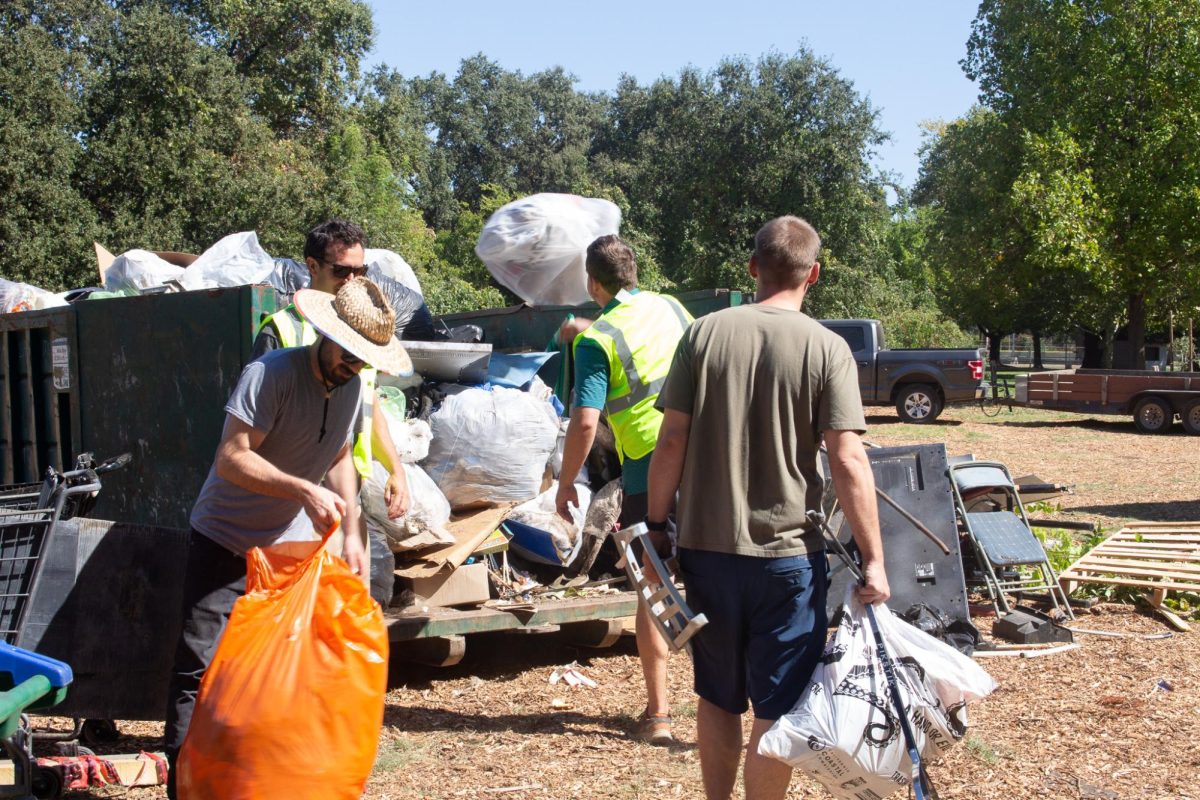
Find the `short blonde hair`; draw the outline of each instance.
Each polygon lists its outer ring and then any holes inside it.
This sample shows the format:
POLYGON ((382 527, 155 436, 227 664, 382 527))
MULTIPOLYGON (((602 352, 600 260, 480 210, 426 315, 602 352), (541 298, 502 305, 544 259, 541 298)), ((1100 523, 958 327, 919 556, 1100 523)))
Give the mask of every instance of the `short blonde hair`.
POLYGON ((821 244, 819 235, 809 223, 799 217, 788 215, 779 217, 765 224, 756 234, 754 257, 760 273, 770 285, 782 288, 797 288, 806 281, 811 268, 817 261, 821 244))

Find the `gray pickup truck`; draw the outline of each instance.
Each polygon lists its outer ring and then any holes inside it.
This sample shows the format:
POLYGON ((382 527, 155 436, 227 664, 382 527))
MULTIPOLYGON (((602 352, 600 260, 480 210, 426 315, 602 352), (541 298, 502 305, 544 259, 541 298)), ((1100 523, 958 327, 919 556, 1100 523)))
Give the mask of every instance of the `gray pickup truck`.
POLYGON ((877 320, 820 320, 821 324, 840 336, 848 343, 857 364, 862 401, 865 406, 894 405, 901 420, 914 423, 929 423, 935 421, 947 404, 973 401, 981 397, 984 390, 984 353, 978 349, 886 349, 882 324, 877 320))

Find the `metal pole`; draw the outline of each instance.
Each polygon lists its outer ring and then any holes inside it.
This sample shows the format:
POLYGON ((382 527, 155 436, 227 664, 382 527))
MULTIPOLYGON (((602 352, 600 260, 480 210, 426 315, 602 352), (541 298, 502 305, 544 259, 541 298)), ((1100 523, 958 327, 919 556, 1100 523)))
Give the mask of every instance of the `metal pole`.
POLYGON ((1169 335, 1167 361, 1167 367, 1168 371, 1172 371, 1174 364, 1174 345, 1175 337, 1174 314, 1172 310, 1169 314, 1169 335))

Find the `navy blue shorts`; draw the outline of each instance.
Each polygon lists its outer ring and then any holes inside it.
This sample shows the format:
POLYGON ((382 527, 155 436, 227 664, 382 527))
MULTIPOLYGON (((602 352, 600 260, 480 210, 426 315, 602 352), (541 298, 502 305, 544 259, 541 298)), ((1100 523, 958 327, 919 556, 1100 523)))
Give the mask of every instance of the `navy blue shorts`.
POLYGON ((694 687, 696 695, 731 714, 743 714, 751 704, 757 719, 775 720, 791 711, 807 685, 824 649, 827 629, 826 600, 828 581, 825 553, 775 558, 746 556, 680 548, 680 574, 685 585, 687 603, 693 612, 705 614, 709 623, 691 639, 694 659, 694 687))

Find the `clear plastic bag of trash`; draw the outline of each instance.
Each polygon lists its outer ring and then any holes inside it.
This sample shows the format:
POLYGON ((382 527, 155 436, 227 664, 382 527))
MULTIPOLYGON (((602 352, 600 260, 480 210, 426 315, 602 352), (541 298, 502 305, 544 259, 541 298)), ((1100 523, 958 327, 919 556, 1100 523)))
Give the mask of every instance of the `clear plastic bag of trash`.
POLYGON ((454 538, 446 529, 451 513, 450 506, 443 494, 425 472, 415 464, 403 463, 411 503, 406 514, 396 519, 389 519, 384 491, 390 473, 380 462, 373 462, 371 475, 364 480, 360 494, 364 514, 369 524, 384 534, 393 552, 398 552, 454 543, 454 538))
POLYGON ((104 274, 103 284, 105 291, 114 292, 128 289, 139 290, 159 287, 171 281, 179 280, 185 271, 184 268, 171 264, 152 252, 140 249, 132 249, 115 258, 104 274))
POLYGON ((368 277, 380 275, 399 282, 419 295, 424 296, 419 281, 412 267, 397 253, 386 249, 374 248, 367 248, 364 253, 364 263, 369 267, 368 277))
MULTIPOLYGON (((843 616, 796 708, 778 720, 759 742, 759 754, 779 759, 817 779, 834 798, 886 797, 909 786, 912 766, 865 608, 855 595, 852 583, 847 588, 843 616)), ((895 669, 899 688, 922 759, 940 757, 964 736, 967 727, 966 702, 983 698, 996 688, 995 682, 976 663, 949 646, 894 617, 884 605, 876 605, 873 610, 895 669)))
POLYGON ((388 423, 388 429, 399 459, 403 463, 417 463, 425 459, 428 455, 432 439, 432 431, 429 423, 418 419, 405 419, 403 415, 406 401, 404 394, 393 387, 382 387, 380 391, 381 396, 380 400, 381 406, 388 423), (393 393, 399 395, 398 400, 388 396, 393 393))
POLYGON ((587 198, 566 194, 543 193, 529 196, 505 205, 492 214, 483 227, 475 251, 498 282, 532 305, 576 305, 588 302, 584 264, 587 247, 599 236, 618 233, 621 220, 620 209, 608 200, 587 198))
POLYGON ((497 387, 490 389, 464 388, 446 396, 441 407, 430 416, 433 439, 424 466, 454 508, 525 501, 538 496, 547 463, 553 453, 558 433, 557 415, 547 403, 519 390, 497 387))
POLYGON ((206 250, 190 265, 185 269, 179 281, 185 289, 192 290, 268 283, 275 270, 275 261, 260 245, 255 231, 248 231, 228 235, 206 250))
POLYGON ((0 278, 0 313, 6 314, 64 306, 68 305, 67 301, 59 295, 25 283, 15 282, 0 278))

